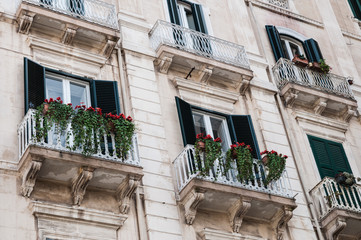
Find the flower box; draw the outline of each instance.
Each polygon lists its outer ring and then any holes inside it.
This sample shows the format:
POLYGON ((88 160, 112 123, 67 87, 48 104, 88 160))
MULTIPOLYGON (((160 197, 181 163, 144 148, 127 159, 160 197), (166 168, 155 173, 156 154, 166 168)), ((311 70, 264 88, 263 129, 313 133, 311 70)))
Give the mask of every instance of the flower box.
POLYGON ((303 58, 298 57, 300 56, 295 56, 292 60, 292 62, 296 65, 301 67, 305 67, 308 66, 309 63, 307 59, 303 58))

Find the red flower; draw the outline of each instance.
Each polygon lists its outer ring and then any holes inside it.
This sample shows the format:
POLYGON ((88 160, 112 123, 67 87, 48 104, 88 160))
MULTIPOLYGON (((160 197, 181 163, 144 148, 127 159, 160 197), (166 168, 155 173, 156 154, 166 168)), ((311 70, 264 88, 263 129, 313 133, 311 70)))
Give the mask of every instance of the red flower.
POLYGON ((229 147, 234 148, 238 147, 237 146, 236 144, 233 144, 229 147))
POLYGON ((130 123, 132 121, 132 117, 130 116, 128 116, 126 120, 128 120, 130 123))
POLYGON ((200 139, 203 138, 203 134, 201 133, 200 133, 196 135, 196 139, 200 139))
POLYGON ((212 138, 209 134, 203 139, 212 139, 212 138))
POLYGON ((119 116, 123 118, 124 119, 126 119, 125 115, 124 115, 122 112, 119 116))
POLYGON ((245 143, 243 142, 239 145, 243 147, 244 145, 245 147, 245 143))
POLYGON ((217 137, 214 141, 215 142, 222 142, 221 138, 217 137))
POLYGON ((282 156, 286 159, 289 157, 286 155, 282 156))
POLYGON ((45 99, 44 102, 47 103, 48 103, 48 99, 45 99))
POLYGON ((49 100, 49 104, 50 103, 54 101, 53 98, 50 98, 49 100))
POLYGON ((71 106, 72 106, 72 103, 69 103, 66 105, 71 106))
POLYGON ((60 104, 64 103, 62 102, 64 101, 60 100, 60 104))
POLYGON ((59 96, 56 100, 60 101, 61 99, 59 96))

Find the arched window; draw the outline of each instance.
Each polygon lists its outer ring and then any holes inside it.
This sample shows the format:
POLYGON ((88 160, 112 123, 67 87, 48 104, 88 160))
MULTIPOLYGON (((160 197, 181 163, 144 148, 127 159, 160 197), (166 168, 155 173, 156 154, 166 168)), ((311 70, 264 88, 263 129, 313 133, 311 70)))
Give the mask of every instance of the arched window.
POLYGON ((292 60, 296 55, 298 56, 305 55, 302 42, 299 41, 295 39, 284 35, 280 35, 282 48, 285 54, 285 58, 292 60))

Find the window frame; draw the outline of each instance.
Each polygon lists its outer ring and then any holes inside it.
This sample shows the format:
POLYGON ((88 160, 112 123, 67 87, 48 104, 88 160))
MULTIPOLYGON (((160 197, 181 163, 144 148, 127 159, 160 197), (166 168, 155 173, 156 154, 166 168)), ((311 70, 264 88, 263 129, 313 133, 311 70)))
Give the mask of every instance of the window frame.
MULTIPOLYGON (((287 59, 291 60, 297 55, 295 55, 293 54, 290 43, 291 43, 297 46, 298 48, 299 55, 305 55, 305 50, 304 50, 302 42, 294 38, 287 35, 280 34, 281 45, 283 41, 284 42, 286 47, 286 51, 288 52, 285 52, 286 56, 285 57, 287 58, 287 54, 289 58, 287 59)), ((285 50, 284 48, 283 50, 285 50)))

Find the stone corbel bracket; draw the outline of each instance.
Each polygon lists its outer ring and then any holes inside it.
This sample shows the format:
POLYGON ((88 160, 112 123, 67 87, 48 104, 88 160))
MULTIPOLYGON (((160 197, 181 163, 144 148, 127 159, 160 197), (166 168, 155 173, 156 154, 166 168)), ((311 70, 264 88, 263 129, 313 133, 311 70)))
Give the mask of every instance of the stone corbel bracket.
POLYGON ((108 39, 104 46, 102 50, 102 55, 106 57, 107 58, 109 58, 116 44, 116 42, 112 40, 108 39))
POLYGON ((78 175, 73 179, 72 184, 72 188, 73 204, 76 205, 80 205, 82 201, 86 191, 86 189, 89 183, 93 176, 93 173, 95 169, 90 167, 80 167, 78 171, 78 175))
POLYGON ((313 107, 314 111, 316 115, 322 115, 322 114, 325 109, 327 105, 327 99, 321 98, 319 98, 315 103, 313 107))
POLYGON ((26 13, 22 15, 18 18, 19 26, 18 32, 24 34, 28 34, 30 29, 33 22, 33 21, 35 14, 33 13, 26 13))
POLYGON ((289 206, 283 206, 283 208, 278 211, 278 212, 273 219, 272 222, 276 223, 275 228, 277 238, 275 239, 279 240, 283 240, 283 234, 285 231, 287 224, 292 217, 293 215, 293 208, 289 206))
POLYGON ((66 30, 65 30, 61 40, 63 44, 67 45, 71 45, 73 41, 76 34, 77 28, 75 27, 67 27, 66 30))
POLYGON ((246 76, 242 76, 242 80, 237 88, 237 92, 238 90, 242 96, 244 96, 249 87, 251 79, 252 78, 244 77, 246 76))
POLYGON ((210 78, 213 72, 213 67, 209 66, 202 66, 202 68, 200 70, 200 75, 199 80, 201 83, 208 84, 210 78))
POLYGON ((326 233, 327 239, 331 240, 335 240, 339 239, 339 235, 346 226, 347 225, 346 220, 344 217, 337 217, 335 221, 334 220, 334 224, 330 224, 329 226, 331 227, 327 228, 326 229, 326 233))
POLYGON ((25 174, 23 175, 22 182, 21 191, 22 195, 26 197, 30 197, 31 194, 35 185, 37 177, 42 165, 42 161, 45 159, 38 157, 40 158, 34 158, 30 163, 28 167, 25 171, 25 174))
POLYGON ((162 54, 162 55, 158 57, 155 61, 155 65, 158 67, 158 71, 162 73, 167 74, 170 67, 172 63, 174 55, 170 54, 162 54))
POLYGON ((229 210, 228 213, 229 211, 230 220, 233 231, 233 232, 238 233, 240 232, 240 230, 243 220, 244 217, 251 206, 251 202, 252 200, 251 198, 243 197, 235 203, 229 210))
POLYGON ((197 211, 197 209, 202 201, 204 200, 205 191, 203 190, 197 190, 193 189, 182 202, 183 207, 184 205, 185 213, 185 218, 186 222, 188 225, 192 225, 196 215, 197 211))
POLYGON ((139 185, 140 181, 137 177, 128 176, 119 186, 116 192, 117 202, 118 200, 120 212, 122 214, 126 214, 129 212, 130 206, 130 201, 133 194, 139 185))
POLYGON ((299 92, 299 91, 293 89, 286 92, 288 93, 285 93, 284 98, 285 106, 288 107, 292 108, 294 104, 296 99, 297 99, 299 92))
POLYGON ((350 121, 352 117, 356 115, 356 109, 350 106, 347 106, 345 110, 342 114, 342 118, 345 122, 349 122, 350 121))

